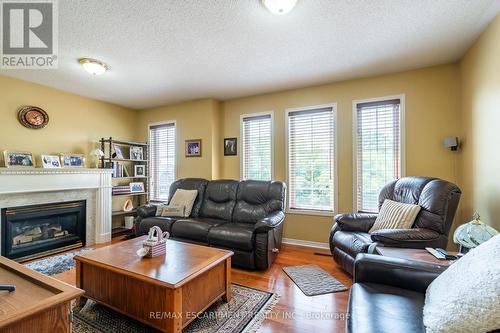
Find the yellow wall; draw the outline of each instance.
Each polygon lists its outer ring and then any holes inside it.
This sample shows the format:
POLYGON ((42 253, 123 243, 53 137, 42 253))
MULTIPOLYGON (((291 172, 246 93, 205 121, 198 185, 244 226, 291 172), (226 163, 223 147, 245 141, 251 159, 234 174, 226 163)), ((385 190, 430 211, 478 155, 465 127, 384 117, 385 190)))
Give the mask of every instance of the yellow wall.
POLYGON ((114 137, 124 139, 133 139, 136 132, 136 111, 43 86, 3 76, 0 76, 0 125, 0 150, 12 150, 33 152, 36 157, 41 154, 76 153, 88 154, 101 137, 114 137), (24 105, 32 105, 40 107, 49 114, 49 123, 45 128, 36 130, 25 128, 19 122, 17 116, 18 108, 24 105))
MULTIPOLYGON (((274 173, 276 179, 286 180, 285 149, 285 109, 290 108, 311 106, 337 102, 337 124, 338 138, 337 142, 338 160, 338 212, 353 212, 352 129, 352 101, 377 97, 405 94, 406 132, 406 175, 420 175, 433 176, 456 182, 457 156, 443 147, 442 142, 446 136, 454 136, 459 134, 460 103, 459 98, 459 72, 457 64, 441 66, 370 78, 361 79, 307 88, 231 100, 223 102, 224 126, 224 137, 240 137, 240 115, 257 112, 274 111, 275 126, 274 143, 274 173)), ((287 214, 285 226, 285 237, 326 243, 332 224, 332 217, 325 217, 287 214)), ((235 157, 222 157, 222 178, 239 178, 240 160, 241 154, 235 157)))
POLYGON ((462 88, 462 99, 463 149, 461 153, 461 163, 459 183, 464 193, 461 202, 461 215, 460 224, 470 219, 471 214, 476 211, 481 215, 483 221, 500 230, 500 207, 499 203, 500 193, 500 155, 499 151, 500 141, 500 15, 495 19, 467 53, 460 64, 462 88))
POLYGON ((220 132, 221 122, 220 117, 219 102, 212 99, 203 99, 174 105, 166 106, 150 109, 140 111, 138 119, 139 140, 146 141, 148 136, 148 125, 154 123, 170 121, 176 121, 177 149, 177 178, 194 177, 199 177, 209 179, 214 179, 218 178, 220 174, 219 167, 220 145, 222 145, 220 137, 220 132), (202 139, 202 157, 185 157, 184 147, 186 139, 202 139))

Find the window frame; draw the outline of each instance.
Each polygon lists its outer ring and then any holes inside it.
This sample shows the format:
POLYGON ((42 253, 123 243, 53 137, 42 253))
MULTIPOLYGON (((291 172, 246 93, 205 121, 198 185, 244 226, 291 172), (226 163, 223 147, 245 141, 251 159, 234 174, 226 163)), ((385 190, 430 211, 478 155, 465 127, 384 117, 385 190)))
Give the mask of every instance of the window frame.
POLYGON ((275 175, 274 168, 275 164, 274 162, 275 150, 274 145, 275 141, 274 137, 275 133, 274 114, 274 111, 267 111, 245 114, 240 114, 240 139, 238 144, 238 148, 241 153, 240 156, 240 180, 244 180, 243 176, 244 164, 244 127, 243 122, 244 118, 258 117, 270 115, 271 123, 271 180, 273 180, 275 175))
POLYGON ((400 177, 404 177, 406 174, 406 134, 405 101, 405 94, 396 94, 398 95, 393 95, 363 99, 353 100, 352 103, 352 158, 352 166, 353 164, 352 172, 353 190, 352 203, 353 211, 360 213, 377 213, 362 210, 358 205, 358 185, 357 176, 358 170, 357 155, 358 145, 357 124, 358 126, 357 117, 357 106, 358 104, 374 102, 381 102, 389 100, 399 99, 400 101, 400 160, 401 172, 400 177))
POLYGON ((179 135, 177 129, 177 124, 176 120, 168 120, 170 121, 165 121, 150 123, 148 125, 148 168, 148 172, 150 179, 147 180, 149 184, 148 185, 148 192, 149 202, 160 203, 167 203, 170 199, 165 200, 161 200, 151 197, 151 182, 153 182, 152 163, 151 156, 152 158, 151 149, 152 149, 151 144, 151 140, 150 135, 151 131, 151 127, 156 126, 160 126, 173 124, 175 131, 174 140, 175 138, 174 150, 175 148, 174 155, 174 181, 177 180, 178 170, 178 151, 179 151, 177 146, 179 142, 178 137, 179 135))
POLYGON ((332 108, 334 125, 333 147, 334 151, 333 157, 334 159, 332 174, 334 178, 333 183, 333 189, 332 193, 333 197, 333 204, 332 211, 316 210, 312 209, 310 210, 291 208, 290 205, 290 191, 287 191, 286 213, 300 215, 323 216, 332 217, 337 213, 339 204, 338 203, 338 128, 337 123, 338 115, 337 102, 332 102, 332 103, 310 106, 287 108, 284 113, 285 125, 285 130, 284 134, 285 140, 285 148, 286 178, 287 184, 290 184, 290 169, 289 164, 290 160, 289 151, 289 114, 298 111, 306 111, 324 108, 332 108))

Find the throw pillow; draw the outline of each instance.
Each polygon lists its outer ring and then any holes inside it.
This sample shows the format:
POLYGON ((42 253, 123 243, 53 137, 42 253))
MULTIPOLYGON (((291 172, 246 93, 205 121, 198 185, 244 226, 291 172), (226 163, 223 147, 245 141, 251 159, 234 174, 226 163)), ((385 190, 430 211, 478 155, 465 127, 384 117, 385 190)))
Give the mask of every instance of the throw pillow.
POLYGON ((156 217, 161 216, 162 216, 163 209, 169 206, 162 204, 161 205, 157 205, 156 207, 156 211, 155 215, 156 217))
POLYGON ((423 320, 427 333, 450 333, 459 332, 463 333, 490 332, 500 329, 500 234, 473 249, 454 263, 434 280, 427 289, 425 297, 425 304, 423 310, 423 320))
POLYGON ((379 213, 373 226, 369 231, 369 233, 382 229, 406 229, 411 228, 421 208, 421 207, 417 205, 401 203, 386 199, 383 203, 379 213))
POLYGON ((176 206, 171 205, 163 207, 163 208, 161 216, 164 217, 184 217, 185 215, 185 206, 176 206))
POLYGON ((170 202, 171 207, 172 206, 184 206, 185 208, 184 217, 189 217, 191 213, 193 205, 195 201, 198 194, 198 190, 191 190, 177 189, 172 198, 170 202))

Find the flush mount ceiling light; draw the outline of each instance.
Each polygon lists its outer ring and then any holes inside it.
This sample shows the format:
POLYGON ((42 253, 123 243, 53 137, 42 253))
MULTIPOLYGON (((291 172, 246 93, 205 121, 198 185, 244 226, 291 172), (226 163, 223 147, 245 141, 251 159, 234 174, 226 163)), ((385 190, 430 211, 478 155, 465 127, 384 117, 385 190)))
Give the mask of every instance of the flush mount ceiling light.
POLYGON ((109 68, 110 67, 106 64, 98 60, 87 58, 82 58, 77 61, 83 66, 83 67, 87 72, 93 75, 101 75, 105 73, 109 68))
POLYGON ((298 0, 262 0, 263 5, 272 13, 278 15, 283 15, 291 11, 295 6, 298 0))

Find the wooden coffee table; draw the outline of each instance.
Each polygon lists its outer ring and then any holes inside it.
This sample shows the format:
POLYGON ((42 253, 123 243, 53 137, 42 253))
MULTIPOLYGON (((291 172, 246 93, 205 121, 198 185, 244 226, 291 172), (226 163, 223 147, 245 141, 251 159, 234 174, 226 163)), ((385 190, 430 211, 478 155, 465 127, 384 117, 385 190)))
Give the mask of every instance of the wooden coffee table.
POLYGON ((179 332, 218 299, 229 301, 231 297, 231 258, 233 252, 214 248, 168 240, 166 255, 153 258, 139 258, 136 253, 146 236, 121 242, 76 256, 76 286, 86 291, 84 296, 164 332, 179 332))
MULTIPOLYGON (((393 247, 387 247, 377 246, 375 251, 379 254, 383 256, 412 260, 418 261, 445 266, 451 265, 455 261, 451 260, 441 260, 436 258, 424 249, 401 248, 393 247)), ((450 253, 456 255, 456 252, 452 252, 450 253)))

